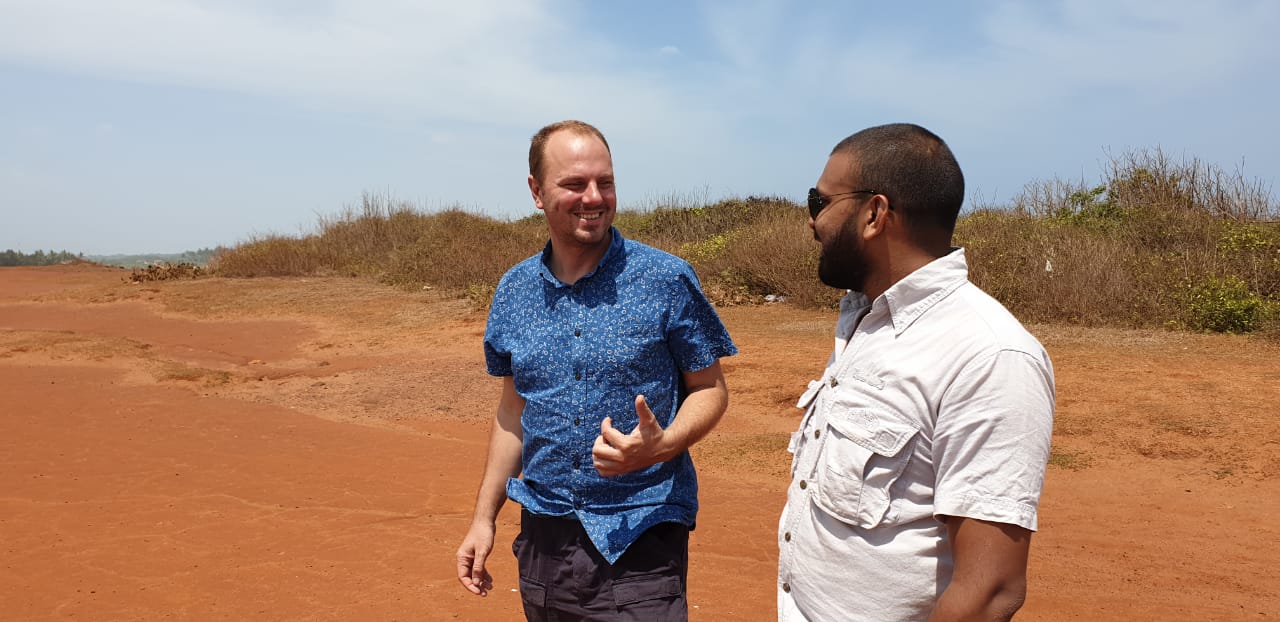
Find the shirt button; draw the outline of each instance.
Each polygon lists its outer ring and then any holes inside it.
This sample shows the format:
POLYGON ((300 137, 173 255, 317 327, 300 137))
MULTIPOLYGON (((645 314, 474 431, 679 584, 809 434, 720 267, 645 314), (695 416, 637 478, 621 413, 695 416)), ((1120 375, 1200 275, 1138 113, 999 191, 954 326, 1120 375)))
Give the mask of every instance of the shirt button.
POLYGON ((799 486, 802 490, 807 488, 807 483, 804 479, 799 482, 799 486))
POLYGON ((784 582, 782 585, 782 589, 785 593, 789 593, 791 590, 789 583, 784 582))
POLYGON ((829 385, 834 388, 834 387, 838 386, 839 382, 836 378, 832 377, 829 382, 829 385))
POLYGON ((582 332, 581 329, 577 329, 574 333, 575 337, 580 337, 582 332))
POLYGON ((814 438, 817 439, 820 437, 821 431, 822 430, 815 430, 814 433, 814 438))
POLYGON ((582 376, 583 375, 579 372, 576 372, 574 376, 575 380, 581 380, 582 376))
POLYGON ((784 541, 789 542, 791 539, 791 533, 787 531, 784 535, 784 541))
POLYGON ((575 418, 574 420, 574 424, 575 426, 579 426, 581 423, 580 418, 575 418))

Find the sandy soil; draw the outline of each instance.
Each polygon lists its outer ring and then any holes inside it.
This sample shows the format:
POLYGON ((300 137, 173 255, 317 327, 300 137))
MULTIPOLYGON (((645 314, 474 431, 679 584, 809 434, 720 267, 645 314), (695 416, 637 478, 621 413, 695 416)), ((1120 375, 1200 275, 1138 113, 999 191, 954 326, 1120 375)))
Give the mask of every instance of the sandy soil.
MULTIPOLYGON (((484 318, 462 302, 346 279, 206 279, 133 285, 117 270, 87 266, 0 269, 0 617, 7 619, 142 619, 519 620, 510 545, 518 508, 509 503, 501 518, 495 592, 483 599, 465 593, 454 578, 452 555, 467 525, 499 384, 484 374, 480 343, 484 318)), ((1054 451, 1032 553, 1029 600, 1019 620, 1260 620, 1280 618, 1280 582, 1272 568, 1280 500, 1280 348, 1252 338, 1033 326, 1055 359, 1059 388, 1054 451)), ((733 403, 722 425, 694 451, 701 473, 703 510, 691 543, 690 598, 694 620, 769 620, 774 616, 775 525, 787 475, 786 439, 799 419, 793 400, 829 354, 832 314, 770 306, 727 308, 722 314, 743 353, 725 362, 733 403)))

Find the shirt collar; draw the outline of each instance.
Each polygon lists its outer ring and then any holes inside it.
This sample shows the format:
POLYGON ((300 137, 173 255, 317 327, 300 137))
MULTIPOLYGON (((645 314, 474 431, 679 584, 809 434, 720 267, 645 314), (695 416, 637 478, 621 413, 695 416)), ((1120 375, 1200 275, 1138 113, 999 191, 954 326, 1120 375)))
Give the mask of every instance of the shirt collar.
MULTIPOLYGON (((581 278, 579 282, 589 279, 622 253, 624 238, 616 227, 610 226, 610 243, 607 251, 592 271, 581 278)), ((569 285, 562 282, 554 276, 550 268, 550 263, 552 251, 552 246, 549 239, 541 254, 541 265, 540 272, 543 278, 557 287, 569 287, 569 285)))
POLYGON ((901 334, 917 319, 967 281, 968 270, 963 248, 954 247, 950 253, 934 260, 900 280, 883 293, 880 298, 886 302, 896 335, 901 334))

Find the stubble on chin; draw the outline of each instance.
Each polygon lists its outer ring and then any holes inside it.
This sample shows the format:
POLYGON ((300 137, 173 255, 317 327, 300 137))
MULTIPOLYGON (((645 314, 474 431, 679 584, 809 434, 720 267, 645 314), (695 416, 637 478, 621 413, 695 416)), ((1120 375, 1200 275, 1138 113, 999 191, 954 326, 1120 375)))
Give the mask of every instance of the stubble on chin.
POLYGON ((820 256, 818 274, 820 281, 833 288, 861 291, 864 286, 865 278, 865 269, 856 257, 844 255, 831 255, 825 252, 820 256))
POLYGON ((840 278, 838 274, 834 274, 832 269, 824 265, 820 265, 818 272, 819 280, 824 284, 831 287, 841 289, 850 289, 841 283, 845 282, 840 278))

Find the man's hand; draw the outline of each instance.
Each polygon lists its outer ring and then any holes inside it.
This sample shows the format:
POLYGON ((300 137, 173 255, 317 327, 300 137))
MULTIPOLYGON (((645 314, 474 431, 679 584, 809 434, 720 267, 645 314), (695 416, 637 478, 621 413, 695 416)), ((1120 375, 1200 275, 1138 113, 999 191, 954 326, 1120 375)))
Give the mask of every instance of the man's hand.
POLYGON ((594 466, 603 477, 610 477, 643 469, 672 457, 666 431, 662 428, 642 395, 638 395, 634 401, 639 423, 630 434, 624 434, 612 426, 611 418, 607 417, 602 421, 600 434, 595 441, 592 453, 594 466))
POLYGON ((486 559, 492 550, 496 528, 491 524, 473 523, 456 555, 458 579, 466 589, 476 595, 485 596, 492 587, 492 578, 485 566, 486 559))

